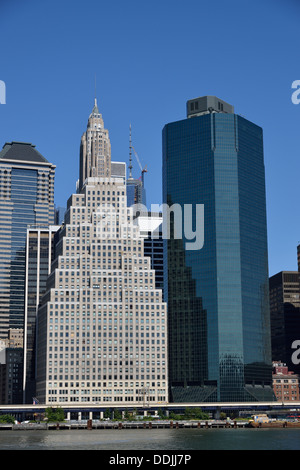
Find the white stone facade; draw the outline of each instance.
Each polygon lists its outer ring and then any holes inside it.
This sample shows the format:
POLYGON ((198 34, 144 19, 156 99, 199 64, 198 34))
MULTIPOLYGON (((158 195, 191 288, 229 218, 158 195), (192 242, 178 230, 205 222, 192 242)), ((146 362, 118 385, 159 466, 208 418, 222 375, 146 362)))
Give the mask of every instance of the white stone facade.
POLYGON ((85 179, 91 177, 109 177, 111 174, 111 145, 109 137, 109 133, 107 129, 105 129, 103 119, 98 109, 96 98, 95 101, 95 105, 89 117, 86 130, 81 137, 80 156, 80 168, 79 189, 82 189, 85 179))
POLYGON ((151 269, 150 258, 144 256, 143 239, 133 218, 132 209, 127 207, 126 184, 123 178, 103 177, 92 177, 86 179, 81 192, 70 197, 65 217, 65 224, 61 230, 56 256, 48 282, 48 289, 38 314, 37 395, 38 401, 53 405, 61 405, 69 403, 97 403, 112 406, 116 404, 166 403, 168 399, 167 342, 167 308, 162 298, 162 291, 155 288, 155 271, 151 269))

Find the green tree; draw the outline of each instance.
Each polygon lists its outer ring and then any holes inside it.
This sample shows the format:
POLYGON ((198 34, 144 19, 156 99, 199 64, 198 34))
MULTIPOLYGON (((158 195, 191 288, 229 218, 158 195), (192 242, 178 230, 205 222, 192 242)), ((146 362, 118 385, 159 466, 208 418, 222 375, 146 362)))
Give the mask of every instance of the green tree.
POLYGON ((157 413, 158 415, 161 419, 165 419, 166 417, 164 410, 163 410, 160 408, 159 408, 157 413))
MULTIPOLYGON (((133 415, 128 412, 130 411, 126 410, 125 409, 124 418, 124 419, 129 420, 133 418, 133 415)), ((136 413, 135 414, 136 416, 136 413)))
POLYGON ((122 420, 122 414, 120 410, 116 409, 114 411, 114 419, 119 421, 122 420))
POLYGON ((45 417, 47 418, 48 422, 59 422, 64 421, 65 417, 64 412, 64 410, 60 408, 54 408, 50 407, 45 409, 45 417))
POLYGON ((187 419, 209 419, 209 415, 201 410, 202 409, 197 407, 195 408, 186 408, 185 411, 184 418, 187 419))
POLYGON ((4 415, 0 415, 0 423, 8 423, 6 424, 10 423, 14 424, 15 422, 15 418, 11 415, 6 414, 4 415))
POLYGON ((173 412, 172 410, 169 415, 169 419, 172 420, 181 420, 182 418, 182 416, 173 412))

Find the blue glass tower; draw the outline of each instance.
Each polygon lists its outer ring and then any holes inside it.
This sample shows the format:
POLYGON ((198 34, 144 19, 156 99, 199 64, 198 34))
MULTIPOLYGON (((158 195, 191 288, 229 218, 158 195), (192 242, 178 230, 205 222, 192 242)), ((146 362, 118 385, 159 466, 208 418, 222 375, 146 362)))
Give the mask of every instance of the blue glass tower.
POLYGON ((263 149, 263 132, 259 126, 234 113, 233 106, 215 97, 207 96, 187 101, 187 119, 167 124, 163 130, 163 201, 169 205, 180 204, 183 213, 187 204, 204 204, 204 246, 197 250, 187 249, 184 226, 182 239, 171 238, 165 241, 167 264, 167 273, 165 277, 165 291, 168 303, 169 345, 169 373, 170 393, 172 401, 264 401, 273 399, 271 370, 270 319, 268 295, 268 268, 265 181, 263 149))

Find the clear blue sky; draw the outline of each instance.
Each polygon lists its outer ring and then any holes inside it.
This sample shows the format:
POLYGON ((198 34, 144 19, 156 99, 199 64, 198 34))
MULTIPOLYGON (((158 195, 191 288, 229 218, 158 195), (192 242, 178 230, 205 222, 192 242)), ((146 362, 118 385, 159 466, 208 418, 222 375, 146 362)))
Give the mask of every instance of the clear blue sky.
MULTIPOLYGON (((296 0, 218 0, 205 2, 200 0, 105 1, 47 0, 0 0, 0 28, 1 50, 0 79, 6 83, 6 105, 0 105, 0 150, 5 143, 13 140, 31 142, 50 161, 56 165, 55 204, 64 206, 78 179, 80 137, 85 130, 94 99, 94 82, 96 74, 98 104, 111 138, 113 161, 128 161, 129 124, 131 123, 133 143, 143 165, 147 165, 148 171, 145 177, 148 203, 161 203, 161 135, 164 124, 186 118, 186 100, 204 95, 216 95, 234 106, 237 113, 261 126, 264 131, 270 276, 281 270, 297 270, 296 250, 300 235, 299 203, 300 147, 300 105, 294 105, 291 100, 293 80, 300 80, 299 39, 300 2, 296 0)), ((140 176, 138 165, 134 162, 136 176, 140 176)))

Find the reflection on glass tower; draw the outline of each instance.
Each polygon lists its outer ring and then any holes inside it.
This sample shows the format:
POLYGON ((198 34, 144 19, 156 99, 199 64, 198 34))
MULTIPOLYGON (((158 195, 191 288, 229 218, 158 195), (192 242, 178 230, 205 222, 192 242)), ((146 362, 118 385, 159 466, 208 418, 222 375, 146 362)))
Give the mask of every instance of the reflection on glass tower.
POLYGON ((172 312, 168 316, 169 344, 169 372, 170 400, 176 402, 203 402, 210 396, 214 396, 214 402, 216 398, 214 393, 216 389, 215 385, 204 384, 207 374, 207 361, 206 314, 202 306, 202 299, 196 295, 196 283, 192 276, 192 268, 186 265, 185 251, 182 240, 174 238, 173 214, 171 214, 170 225, 170 238, 167 244, 164 240, 168 265, 165 288, 167 292, 168 304, 168 312, 172 312))
POLYGON ((265 184, 262 128, 235 114, 232 106, 212 95, 187 101, 187 119, 167 124, 163 130, 163 199, 164 203, 180 204, 183 211, 186 204, 204 204, 204 247, 199 250, 186 250, 183 237, 182 254, 175 255, 172 240, 166 240, 167 245, 169 278, 167 288, 170 353, 170 385, 183 382, 179 371, 185 369, 185 357, 178 354, 175 359, 172 353, 179 349, 186 322, 176 323, 177 318, 184 317, 186 311, 185 298, 201 298, 205 321, 199 320, 198 306, 190 307, 194 314, 194 339, 188 354, 199 358, 201 366, 199 389, 215 386, 215 392, 207 394, 206 401, 260 401, 273 399, 268 290, 268 269, 265 184), (181 291, 178 287, 182 274, 172 268, 179 262, 186 265, 195 284, 195 293, 190 294, 187 289, 181 291), (172 295, 177 295, 177 306, 174 302, 172 295))

